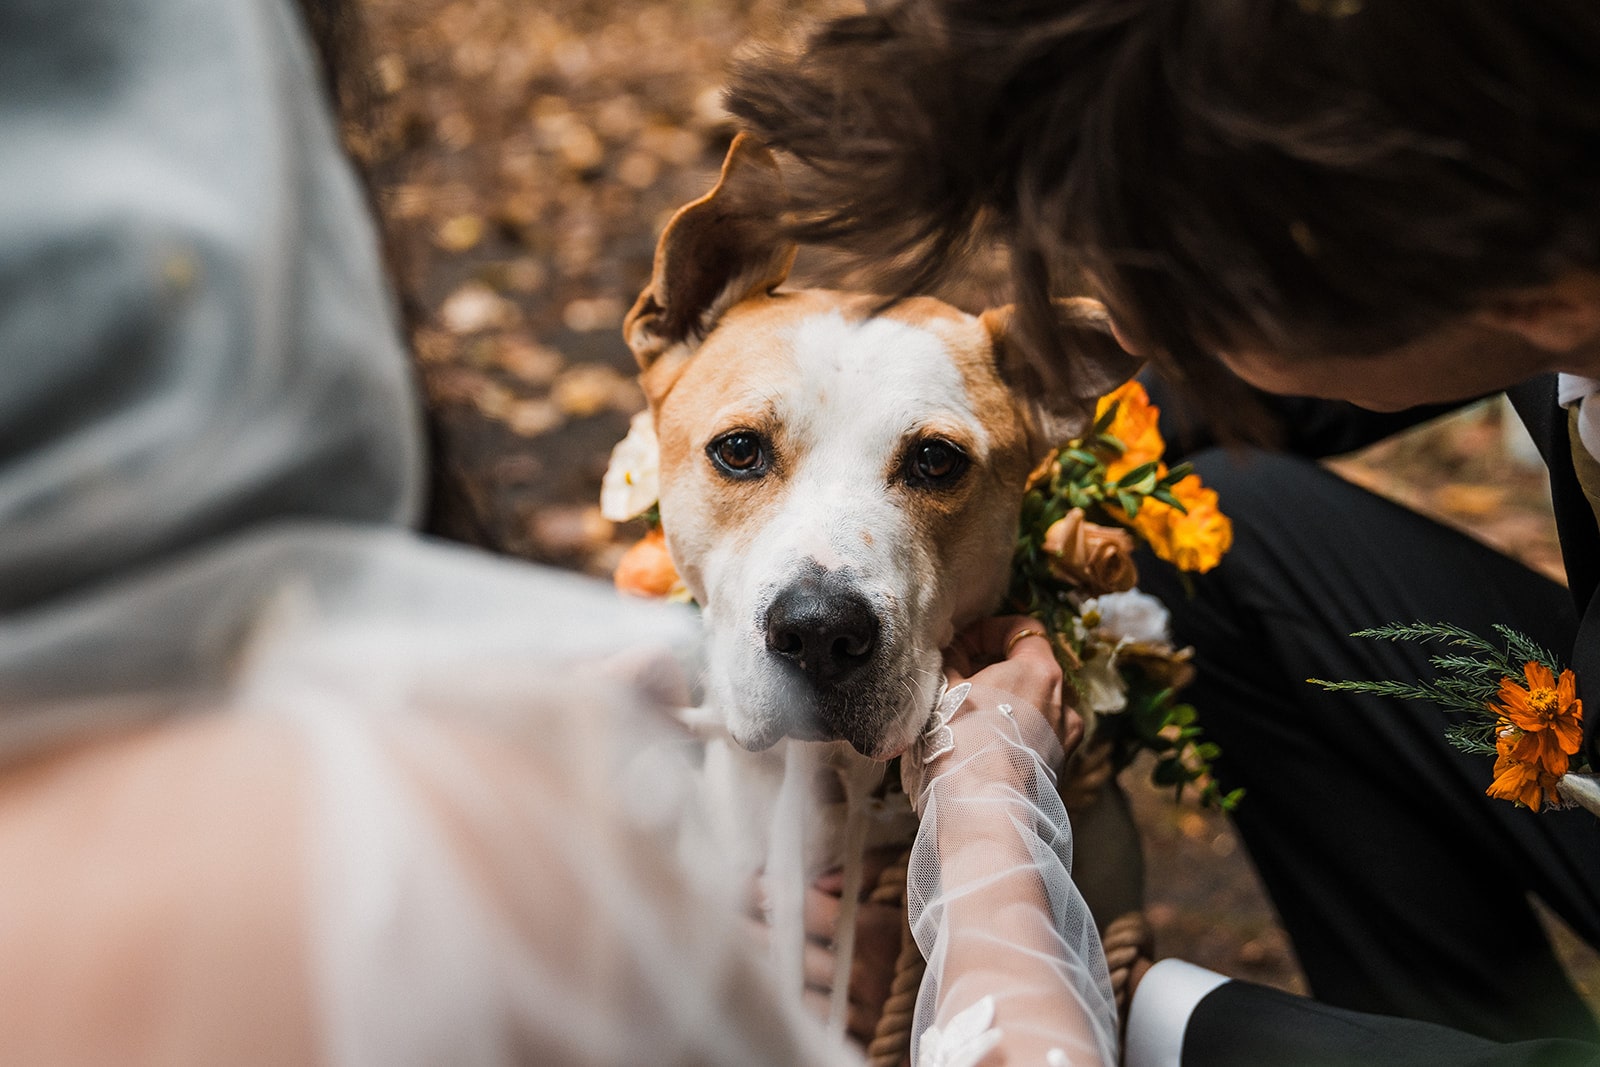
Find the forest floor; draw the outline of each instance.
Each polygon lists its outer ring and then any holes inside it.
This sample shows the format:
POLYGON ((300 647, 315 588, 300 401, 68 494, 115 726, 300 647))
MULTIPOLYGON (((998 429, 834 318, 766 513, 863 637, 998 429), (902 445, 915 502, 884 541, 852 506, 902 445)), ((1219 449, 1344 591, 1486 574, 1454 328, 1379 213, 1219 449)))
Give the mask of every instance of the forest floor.
MULTIPOLYGON (((555 0, 535 5, 493 0, 364 0, 380 94, 380 122, 366 144, 403 289, 409 294, 419 372, 434 420, 445 532, 514 555, 604 575, 641 530, 606 522, 597 509, 598 485, 610 451, 643 401, 618 327, 647 277, 656 236, 673 209, 707 190, 734 130, 719 104, 719 87, 729 58, 752 41, 779 41, 822 13, 850 8, 849 3, 712 0, 555 0)), ((1149 907, 1161 955, 1181 956, 1236 976, 1304 992, 1304 978, 1234 832, 1220 814, 1155 790, 1136 767, 1125 774, 1149 863, 1149 907)), ((1559 576, 1560 562, 1541 469, 1491 404, 1425 427, 1333 464, 1338 472, 1559 576)), ((1600 960, 1559 930, 1558 940, 1590 1002, 1600 1009, 1600 960)))

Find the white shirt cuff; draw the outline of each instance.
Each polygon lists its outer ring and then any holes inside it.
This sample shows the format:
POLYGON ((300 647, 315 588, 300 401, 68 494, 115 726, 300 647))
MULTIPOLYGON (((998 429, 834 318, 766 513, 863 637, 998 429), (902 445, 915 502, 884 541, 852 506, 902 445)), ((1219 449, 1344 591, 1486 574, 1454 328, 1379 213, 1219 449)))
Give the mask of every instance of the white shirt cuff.
POLYGON ((1229 979, 1225 976, 1179 959, 1168 958, 1154 964, 1139 983, 1130 1006, 1124 1049, 1123 1067, 1173 1067, 1179 1063, 1186 1028, 1193 1011, 1202 999, 1229 979))

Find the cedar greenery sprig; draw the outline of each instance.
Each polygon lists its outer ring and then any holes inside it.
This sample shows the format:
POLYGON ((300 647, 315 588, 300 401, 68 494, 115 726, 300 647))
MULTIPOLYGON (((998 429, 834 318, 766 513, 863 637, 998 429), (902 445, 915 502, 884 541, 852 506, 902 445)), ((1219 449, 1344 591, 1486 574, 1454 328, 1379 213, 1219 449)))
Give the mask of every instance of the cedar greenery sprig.
POLYGON ((1432 702, 1447 714, 1459 718, 1446 727, 1447 741, 1464 751, 1495 755, 1497 735, 1505 722, 1494 706, 1503 679, 1521 676, 1527 663, 1537 663, 1558 676, 1562 669, 1552 654, 1531 638, 1507 626, 1495 624, 1492 628, 1504 645, 1452 624, 1419 622, 1394 623, 1358 631, 1351 637, 1421 644, 1435 643, 1453 651, 1430 655, 1428 661, 1438 674, 1434 679, 1411 682, 1307 679, 1328 691, 1432 702))

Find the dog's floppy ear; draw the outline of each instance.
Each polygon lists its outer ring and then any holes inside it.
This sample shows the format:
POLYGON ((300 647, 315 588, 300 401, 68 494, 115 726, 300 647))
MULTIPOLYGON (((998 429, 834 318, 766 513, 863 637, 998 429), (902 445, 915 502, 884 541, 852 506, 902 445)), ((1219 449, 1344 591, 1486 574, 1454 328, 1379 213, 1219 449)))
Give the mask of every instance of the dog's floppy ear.
POLYGON ((748 297, 774 289, 786 278, 796 253, 796 244, 782 235, 778 222, 786 201, 782 177, 773 154, 757 140, 741 132, 730 145, 718 183, 708 194, 678 210, 666 227, 656 249, 652 279, 624 321, 624 336, 643 371, 673 346, 702 338, 728 308, 748 297))
POLYGON ((1052 447, 1082 434, 1092 423, 1097 399, 1132 378, 1143 365, 1143 360, 1126 352, 1115 338, 1105 306, 1089 298, 1066 298, 1052 301, 1058 330, 1069 358, 1067 367, 1045 367, 1023 350, 1012 335, 1014 308, 1011 304, 984 312, 980 318, 992 338, 998 372, 1011 388, 1031 405, 1041 448, 1052 447))

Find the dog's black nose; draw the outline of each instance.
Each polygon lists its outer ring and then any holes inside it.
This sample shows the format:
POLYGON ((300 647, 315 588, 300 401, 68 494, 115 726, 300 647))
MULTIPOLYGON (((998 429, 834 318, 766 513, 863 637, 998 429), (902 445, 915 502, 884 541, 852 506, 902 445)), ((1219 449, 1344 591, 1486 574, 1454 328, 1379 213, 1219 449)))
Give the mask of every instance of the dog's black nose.
POLYGON ((782 591, 769 608, 766 621, 768 650, 794 663, 817 687, 833 686, 866 664, 876 647, 880 623, 867 600, 836 572, 807 572, 782 591))

